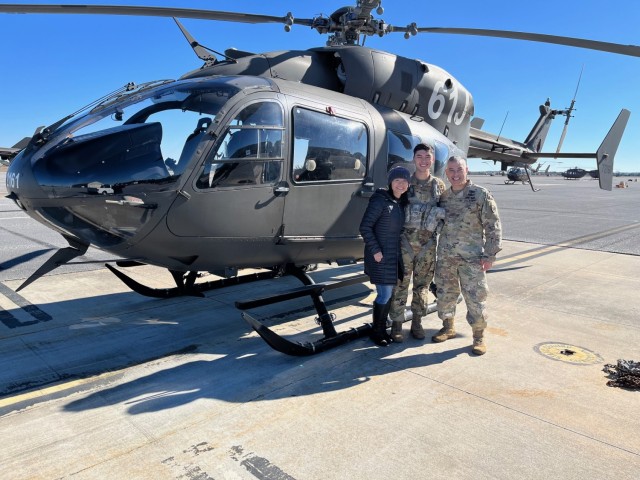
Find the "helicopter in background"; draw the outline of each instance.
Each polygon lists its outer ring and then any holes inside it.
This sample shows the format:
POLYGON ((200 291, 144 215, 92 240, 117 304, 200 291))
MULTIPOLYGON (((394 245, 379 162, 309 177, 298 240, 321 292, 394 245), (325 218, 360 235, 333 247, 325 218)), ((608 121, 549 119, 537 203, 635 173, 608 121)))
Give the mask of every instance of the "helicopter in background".
MULTIPOLYGON (((504 182, 506 184, 510 184, 512 185, 520 181, 522 185, 529 184, 532 190, 532 191, 536 192, 540 189, 535 188, 531 179, 531 174, 530 174, 528 165, 525 164, 524 166, 516 166, 509 168, 506 174, 507 178, 504 182)), ((535 174, 539 171, 541 164, 537 164, 539 165, 531 172, 535 174)))
POLYGON ((270 299, 244 303, 240 309, 308 294, 313 298, 325 338, 307 346, 293 346, 247 316, 251 325, 276 349, 305 356, 354 338, 352 333, 337 334, 320 294, 339 285, 316 285, 302 267, 316 263, 350 264, 363 258, 363 244, 357 228, 371 194, 386 183, 387 170, 398 163, 411 164, 412 150, 417 143, 429 142, 435 145, 434 175, 442 176, 445 161, 452 155, 489 159, 502 165, 528 165, 546 157, 597 158, 601 188, 611 190, 614 157, 630 113, 623 109, 596 153, 546 153, 541 151, 553 119, 568 112, 551 108, 549 100, 540 106, 539 118, 523 142, 503 138, 482 130, 470 92, 447 72, 437 66, 362 46, 364 38, 400 32, 407 37, 421 33, 465 33, 593 48, 619 54, 640 56, 640 47, 537 34, 488 30, 393 26, 373 16, 382 14, 380 0, 362 0, 329 14, 306 19, 218 11, 151 7, 0 4, 0 13, 43 13, 145 15, 256 23, 282 23, 287 31, 296 25, 307 26, 329 36, 325 47, 262 53, 227 50, 217 56, 197 42, 176 19, 176 23, 204 65, 173 80, 158 80, 137 85, 131 83, 36 133, 11 163, 6 178, 8 195, 28 215, 62 235, 70 246, 59 250, 19 287, 24 288, 46 273, 96 247, 121 257, 120 268, 144 263, 168 269, 177 286, 160 290, 141 285, 111 265, 107 267, 136 292, 153 297, 200 295, 207 289, 232 283, 241 268, 265 268, 267 275, 295 274, 305 287, 270 299), (211 272, 224 277, 220 283, 196 283, 200 272, 211 272))
POLYGON ((587 170, 581 168, 575 167, 562 172, 562 176, 566 179, 572 180, 576 179, 580 179, 584 177, 588 172, 587 170))
MULTIPOLYGON (((534 169, 530 169, 529 165, 517 163, 506 172, 507 179, 503 182, 506 184, 513 184, 520 182, 524 185, 529 184, 534 192, 540 191, 534 187, 531 179, 531 175, 537 175, 543 165, 540 161, 534 169)), ((550 163, 544 173, 548 174, 550 163)))
POLYGON ((2 164, 8 166, 12 158, 16 156, 22 149, 26 147, 31 139, 31 137, 25 137, 11 147, 0 147, 0 160, 2 164))
POLYGON ((507 184, 515 184, 516 182, 520 182, 524 184, 530 183, 530 178, 526 167, 511 167, 507 172, 507 178, 504 183, 507 184))

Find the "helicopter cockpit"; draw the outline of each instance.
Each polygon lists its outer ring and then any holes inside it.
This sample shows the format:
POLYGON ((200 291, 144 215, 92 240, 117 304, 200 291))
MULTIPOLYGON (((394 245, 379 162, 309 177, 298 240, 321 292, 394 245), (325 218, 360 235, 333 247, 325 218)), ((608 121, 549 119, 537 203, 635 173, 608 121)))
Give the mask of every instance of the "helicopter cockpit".
MULTIPOLYGON (((40 185, 66 189, 68 194, 91 194, 86 189, 87 183, 99 181, 105 184, 116 185, 115 192, 120 193, 131 183, 163 184, 175 182, 193 157, 193 149, 205 133, 224 104, 244 87, 248 79, 236 78, 225 78, 216 80, 186 80, 164 85, 136 95, 129 95, 121 100, 110 102, 107 106, 99 105, 82 117, 53 132, 42 148, 33 153, 34 173, 40 185), (105 122, 124 120, 122 126, 105 128, 105 122)), ((250 83, 255 84, 270 84, 262 79, 254 78, 250 83)))
MULTIPOLYGON (((22 208, 36 211, 38 218, 65 232, 78 232, 98 246, 112 246, 135 234, 155 216, 152 212, 162 210, 169 204, 161 199, 176 192, 183 173, 200 160, 213 141, 212 130, 225 112, 223 108, 236 94, 246 88, 271 90, 275 88, 269 80, 257 77, 220 77, 213 79, 195 79, 164 83, 107 99, 81 116, 63 122, 27 147, 15 160, 7 185, 15 200, 25 199, 22 208), (73 198, 83 198, 82 202, 69 202, 73 198), (111 126, 114 121, 123 123, 115 127, 111 126)), ((282 115, 280 111, 279 125, 269 131, 269 141, 282 143, 282 115)), ((249 127, 238 124, 238 131, 249 127)))

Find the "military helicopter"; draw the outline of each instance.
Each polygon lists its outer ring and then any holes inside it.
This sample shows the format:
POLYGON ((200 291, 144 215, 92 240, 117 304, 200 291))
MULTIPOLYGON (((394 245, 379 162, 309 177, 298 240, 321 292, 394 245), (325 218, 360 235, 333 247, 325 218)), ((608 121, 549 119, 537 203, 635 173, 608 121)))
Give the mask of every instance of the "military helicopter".
POLYGON ((551 108, 549 100, 540 106, 539 118, 523 143, 481 130, 470 92, 449 73, 435 65, 363 46, 365 37, 401 33, 408 37, 421 33, 458 33, 568 45, 640 57, 640 47, 564 37, 507 31, 390 25, 372 14, 383 14, 380 0, 360 0, 326 15, 309 18, 174 8, 121 6, 0 4, 0 13, 41 13, 141 15, 172 17, 204 65, 173 80, 160 80, 137 84, 130 83, 36 133, 11 163, 6 176, 8 196, 32 218, 60 233, 70 246, 60 249, 18 288, 25 288, 39 277, 95 247, 121 257, 118 267, 146 264, 168 269, 175 281, 174 288, 153 289, 139 283, 111 265, 106 265, 135 292, 154 297, 201 294, 210 288, 288 273, 298 277, 305 286, 276 296, 236 303, 241 310, 309 294, 319 315, 324 337, 315 343, 295 344, 282 338, 248 315, 244 317, 273 348, 295 355, 309 355, 367 333, 370 326, 338 334, 321 296, 324 291, 364 280, 363 276, 328 284, 315 284, 303 267, 322 262, 341 264, 353 263, 363 258, 363 244, 357 228, 371 194, 386 182, 387 169, 398 163, 411 161, 413 145, 431 141, 435 146, 434 174, 441 176, 446 159, 452 155, 482 158, 507 165, 529 165, 544 157, 595 158, 600 172, 600 187, 611 190, 614 157, 630 113, 623 109, 595 153, 546 153, 541 151, 553 118, 569 113, 551 108), (302 25, 328 36, 326 47, 259 53, 231 50, 216 54, 198 43, 176 18, 191 18, 250 23, 281 23, 287 31, 302 25), (197 282, 201 271, 225 277, 217 282, 197 282), (242 268, 265 268, 265 275, 236 276, 242 268))
MULTIPOLYGON (((503 183, 512 185, 520 181, 523 185, 529 184, 532 190, 535 192, 539 191, 539 189, 535 188, 531 179, 531 174, 530 174, 528 165, 525 164, 524 166, 515 166, 510 168, 507 172, 507 178, 503 183)), ((538 173, 540 167, 540 163, 532 173, 538 173)), ((520 165, 519 163, 516 165, 520 165)))
MULTIPOLYGON (((588 172, 587 170, 581 168, 575 167, 562 172, 562 176, 566 179, 570 179, 570 180, 583 178, 588 172)), ((593 177, 596 178, 598 177, 593 177)))
POLYGON ((9 165, 11 159, 17 155, 27 145, 31 139, 31 137, 25 137, 11 147, 0 147, 0 161, 5 165, 9 165))
POLYGON ((507 172, 507 179, 503 182, 506 184, 515 184, 516 182, 520 182, 524 185, 525 184, 530 183, 530 175, 527 167, 511 167, 507 172))

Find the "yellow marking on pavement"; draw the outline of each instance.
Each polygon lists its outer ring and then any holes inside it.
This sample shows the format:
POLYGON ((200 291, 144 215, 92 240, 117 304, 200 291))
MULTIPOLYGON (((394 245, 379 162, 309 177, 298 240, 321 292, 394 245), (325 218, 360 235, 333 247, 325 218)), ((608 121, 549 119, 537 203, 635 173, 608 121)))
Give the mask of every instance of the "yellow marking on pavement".
POLYGON ((32 391, 6 398, 0 400, 0 408, 1 408, 13 405, 26 401, 44 397, 80 386, 102 380, 108 379, 117 375, 121 374, 120 370, 115 372, 110 372, 96 376, 71 381, 48 387, 32 391))
POLYGON ((549 358, 573 364, 580 364, 589 365, 604 362, 601 356, 584 348, 562 343, 542 343, 535 346, 534 349, 539 353, 549 358))

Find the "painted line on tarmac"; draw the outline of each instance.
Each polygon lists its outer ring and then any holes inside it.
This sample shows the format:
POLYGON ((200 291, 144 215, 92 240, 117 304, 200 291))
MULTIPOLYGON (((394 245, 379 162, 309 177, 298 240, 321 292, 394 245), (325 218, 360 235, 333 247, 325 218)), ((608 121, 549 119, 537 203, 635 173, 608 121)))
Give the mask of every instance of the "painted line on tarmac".
POLYGON ((0 282, 0 294, 2 294, 13 303, 36 320, 22 322, 9 312, 0 307, 0 323, 4 324, 7 327, 12 329, 17 327, 21 327, 31 325, 42 322, 50 321, 52 317, 35 305, 32 304, 19 294, 7 286, 0 282))
POLYGON ((541 256, 550 254, 564 248, 572 248, 579 244, 600 239, 619 233, 640 228, 640 223, 634 223, 628 225, 622 226, 596 233, 574 238, 554 245, 548 245, 534 248, 521 253, 508 256, 500 259, 495 262, 494 266, 498 266, 503 267, 518 263, 524 260, 529 259, 537 258, 541 256))
POLYGON ((0 415, 2 415, 16 409, 11 407, 21 406, 18 408, 24 408, 43 401, 60 397, 79 390, 84 387, 91 386, 97 384, 102 384, 116 377, 120 377, 124 374, 122 370, 109 372, 95 376, 74 380, 16 395, 0 399, 0 415), (7 408, 11 409, 7 411, 2 411, 7 408))

